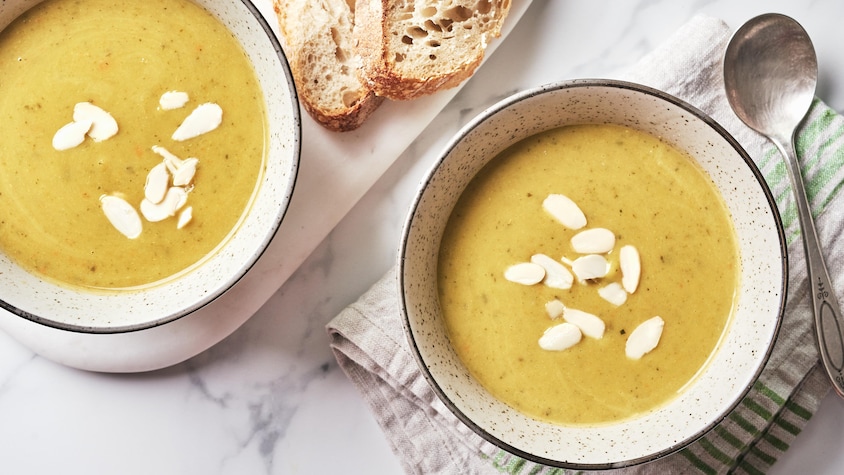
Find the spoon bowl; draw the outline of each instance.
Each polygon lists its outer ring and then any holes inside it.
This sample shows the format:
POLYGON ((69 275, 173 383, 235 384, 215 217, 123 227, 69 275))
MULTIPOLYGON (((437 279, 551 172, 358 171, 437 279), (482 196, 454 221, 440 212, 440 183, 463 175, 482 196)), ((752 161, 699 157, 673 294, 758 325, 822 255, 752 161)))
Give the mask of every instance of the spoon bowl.
POLYGON ((812 43, 805 30, 795 21, 781 14, 766 14, 752 19, 737 30, 725 54, 725 85, 730 105, 742 121, 761 134, 783 141, 790 140, 794 131, 809 110, 815 94, 818 72, 816 55, 812 43))
POLYGON ((724 82, 728 101, 739 118, 750 127, 770 139, 784 156, 792 186, 800 223, 807 266, 819 354, 824 367, 837 393, 844 398, 844 321, 832 286, 814 224, 810 204, 806 194, 801 168, 794 146, 794 137, 798 127, 806 115, 814 99, 818 74, 817 61, 811 40, 801 25, 791 18, 780 14, 766 14, 751 19, 736 31, 726 50, 724 60, 724 82))

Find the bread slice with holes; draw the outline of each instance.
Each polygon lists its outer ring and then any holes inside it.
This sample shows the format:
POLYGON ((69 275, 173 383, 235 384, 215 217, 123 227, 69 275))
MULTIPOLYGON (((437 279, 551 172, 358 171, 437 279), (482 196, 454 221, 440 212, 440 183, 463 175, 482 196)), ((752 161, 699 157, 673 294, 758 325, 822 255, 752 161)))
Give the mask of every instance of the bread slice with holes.
POLYGON ((511 0, 357 0, 354 34, 362 61, 361 76, 378 95, 397 100, 409 100, 457 85, 470 77, 481 63, 487 46, 491 40, 500 36, 502 26, 510 8, 511 0))
POLYGON ((354 45, 353 30, 355 19, 354 0, 274 0, 273 6, 278 19, 284 49, 290 63, 291 70, 302 105, 315 120, 328 129, 336 131, 349 131, 357 128, 376 110, 384 99, 375 95, 369 84, 361 80, 357 73, 361 64, 354 45))

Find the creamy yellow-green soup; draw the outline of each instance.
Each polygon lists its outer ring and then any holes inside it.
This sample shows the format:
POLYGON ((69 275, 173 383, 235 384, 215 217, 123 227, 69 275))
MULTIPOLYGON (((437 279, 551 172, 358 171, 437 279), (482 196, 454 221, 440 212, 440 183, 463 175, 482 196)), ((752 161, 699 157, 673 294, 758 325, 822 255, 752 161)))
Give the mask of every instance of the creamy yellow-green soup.
POLYGON ((711 179, 684 154, 649 134, 613 125, 586 125, 559 128, 524 140, 500 154, 475 177, 454 208, 442 240, 438 268, 438 288, 445 325, 454 348, 473 376, 497 398, 530 416, 555 423, 576 425, 608 423, 630 418, 663 405, 679 394, 699 373, 718 346, 731 317, 738 278, 738 250, 728 211, 711 179), (574 283, 570 290, 514 283, 504 278, 504 271, 513 264, 529 261, 532 254, 543 253, 556 259, 577 259, 569 240, 577 231, 567 229, 542 208, 548 194, 564 194, 573 200, 586 214, 587 228, 604 227, 616 234, 616 245, 606 256, 611 268, 606 278, 574 283), (552 319, 545 311, 545 303, 557 298, 568 307, 598 315, 607 327, 601 339, 584 336, 579 343, 560 352, 541 349, 537 342, 547 328, 559 324, 562 318, 552 319), (601 298, 596 289, 620 280, 618 249, 627 244, 637 247, 641 258, 641 276, 638 287, 620 307, 601 298), (666 322, 657 347, 636 361, 625 356, 625 343, 634 327, 656 315, 666 322))
POLYGON ((65 285, 94 289, 125 289, 161 282, 185 271, 209 256, 234 232, 250 204, 264 170, 266 131, 265 105, 257 78, 240 44, 220 22, 202 8, 186 0, 46 0, 16 20, 0 34, 0 186, 0 250, 28 270, 65 285), (120 196, 137 209, 142 200, 148 171, 163 160, 151 147, 160 146, 182 159, 193 157, 200 161, 186 202, 193 209, 193 219, 179 230, 175 217, 157 222, 143 221, 143 232, 135 239, 126 238, 104 215, 100 200, 103 195, 120 196), (59 151, 51 146, 54 134, 73 119, 74 104, 87 101, 109 112, 120 126, 115 136, 97 143, 88 137, 77 147, 59 151), (222 122, 214 131, 183 141, 172 140, 171 135, 195 107, 204 103, 216 103, 223 111, 222 122), (159 105, 159 98, 167 91, 186 92, 190 98, 184 107, 168 110, 159 105))

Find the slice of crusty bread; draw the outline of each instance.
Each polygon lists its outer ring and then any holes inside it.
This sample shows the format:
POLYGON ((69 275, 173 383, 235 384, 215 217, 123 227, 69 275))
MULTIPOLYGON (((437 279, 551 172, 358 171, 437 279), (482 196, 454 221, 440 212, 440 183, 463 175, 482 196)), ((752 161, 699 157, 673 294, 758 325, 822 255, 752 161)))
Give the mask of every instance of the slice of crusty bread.
POLYGON ((378 95, 398 100, 407 100, 455 86, 470 77, 480 64, 489 41, 500 36, 502 25, 510 9, 511 0, 357 0, 354 34, 362 61, 361 76, 368 82, 378 95))
POLYGON ((377 109, 383 99, 375 96, 369 85, 361 81, 357 74, 360 61, 356 53, 352 36, 355 14, 353 0, 274 0, 274 9, 278 18, 282 39, 302 105, 312 117, 326 128, 337 131, 348 131, 357 128, 377 109))

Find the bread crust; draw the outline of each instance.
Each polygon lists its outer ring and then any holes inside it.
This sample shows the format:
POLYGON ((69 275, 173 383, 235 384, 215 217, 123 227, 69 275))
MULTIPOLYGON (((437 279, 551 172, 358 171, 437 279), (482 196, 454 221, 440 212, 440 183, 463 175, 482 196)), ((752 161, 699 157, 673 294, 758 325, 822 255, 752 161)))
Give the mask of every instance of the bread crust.
POLYGON ((290 64, 292 74, 303 107, 311 117, 327 129, 343 132, 358 129, 385 99, 376 95, 368 83, 360 80, 356 72, 360 61, 355 51, 352 30, 354 22, 354 12, 344 0, 274 0, 273 5, 279 24, 283 48, 290 64))
POLYGON ((482 62, 488 42, 500 36, 501 28, 510 8, 510 0, 356 0, 354 36, 362 64, 359 74, 362 81, 367 82, 377 95, 396 100, 410 100, 458 85, 470 77, 482 62))

